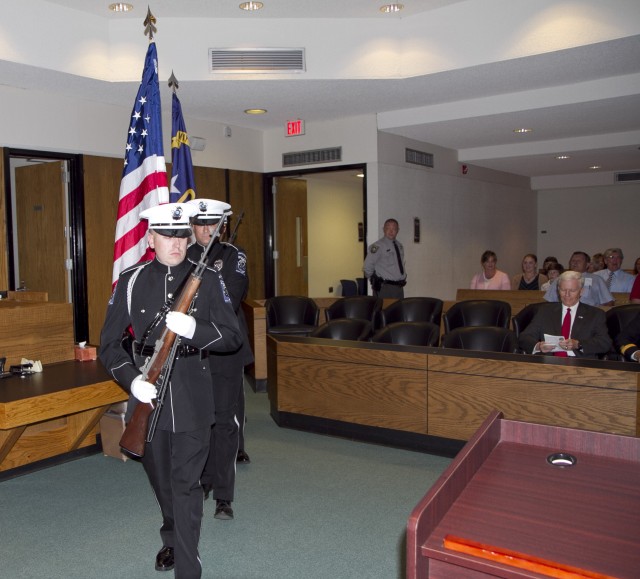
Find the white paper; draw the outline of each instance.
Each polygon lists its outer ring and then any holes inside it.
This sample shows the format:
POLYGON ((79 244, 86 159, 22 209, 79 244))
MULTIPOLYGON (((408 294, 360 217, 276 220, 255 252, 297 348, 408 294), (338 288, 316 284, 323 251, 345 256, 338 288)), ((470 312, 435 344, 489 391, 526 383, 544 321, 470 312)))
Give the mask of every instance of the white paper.
POLYGON ((561 336, 557 336, 546 334, 544 334, 544 343, 554 345, 554 347, 551 353, 560 352, 566 352, 568 357, 574 357, 575 353, 572 351, 567 351, 563 349, 559 346, 559 342, 565 338, 561 336))

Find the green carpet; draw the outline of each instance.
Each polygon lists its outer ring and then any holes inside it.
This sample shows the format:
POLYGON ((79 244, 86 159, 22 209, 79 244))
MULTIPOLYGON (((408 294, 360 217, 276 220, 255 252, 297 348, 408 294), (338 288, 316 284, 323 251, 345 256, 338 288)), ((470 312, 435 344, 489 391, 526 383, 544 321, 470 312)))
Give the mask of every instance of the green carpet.
MULTIPOLYGON (((267 394, 257 394, 247 387, 247 412, 246 445, 252 464, 238 466, 234 521, 214 520, 212 501, 206 501, 200 548, 204 578, 235 579, 370 578, 393 579, 405 577, 405 525, 411 510, 446 467, 451 459, 280 428, 270 418, 267 394)), ((101 455, 93 455, 0 483, 2 576, 11 579, 58 578, 98 579, 117 578, 136 579, 173 577, 173 572, 159 573, 154 570, 154 558, 161 545, 159 537, 160 514, 140 463, 129 460, 125 462, 101 455)))

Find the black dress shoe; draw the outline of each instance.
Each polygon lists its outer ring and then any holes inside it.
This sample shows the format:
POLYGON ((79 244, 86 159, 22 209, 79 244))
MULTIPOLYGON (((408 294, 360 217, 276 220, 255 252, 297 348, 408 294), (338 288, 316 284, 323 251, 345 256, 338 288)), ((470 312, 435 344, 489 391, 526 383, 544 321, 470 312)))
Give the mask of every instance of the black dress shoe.
POLYGON ((158 553, 156 557, 155 566, 156 571, 169 571, 174 569, 174 549, 171 547, 164 546, 158 553))
POLYGON ((213 489, 213 485, 207 484, 202 484, 202 486, 204 494, 204 500, 207 500, 210 494, 213 489))
POLYGON ((243 463, 248 464, 251 462, 249 456, 245 451, 244 449, 239 449, 237 455, 236 462, 239 463, 243 463))
POLYGON ((224 520, 230 520, 234 518, 233 510, 231 507, 231 502, 224 500, 216 500, 216 508, 214 518, 224 520))

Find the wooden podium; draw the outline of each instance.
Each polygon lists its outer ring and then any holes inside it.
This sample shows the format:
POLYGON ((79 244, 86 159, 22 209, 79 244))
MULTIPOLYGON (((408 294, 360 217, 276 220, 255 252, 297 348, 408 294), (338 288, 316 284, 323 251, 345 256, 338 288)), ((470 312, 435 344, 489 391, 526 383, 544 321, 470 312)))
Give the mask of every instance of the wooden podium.
POLYGON ((493 412, 411 513, 407 529, 407 578, 462 579, 497 577, 511 579, 554 577, 636 579, 640 576, 640 438, 629 437, 505 420, 500 412, 493 412), (484 547, 472 554, 444 546, 445 538, 462 540, 484 547))

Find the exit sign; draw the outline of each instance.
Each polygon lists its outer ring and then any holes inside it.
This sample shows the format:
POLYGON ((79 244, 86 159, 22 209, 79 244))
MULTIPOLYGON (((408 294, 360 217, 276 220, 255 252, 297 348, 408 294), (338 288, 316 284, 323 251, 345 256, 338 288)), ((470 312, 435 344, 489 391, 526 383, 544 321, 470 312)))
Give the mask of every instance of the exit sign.
POLYGON ((305 133, 304 121, 299 119, 295 120, 287 121, 285 127, 285 136, 289 137, 292 136, 304 135, 305 133))

